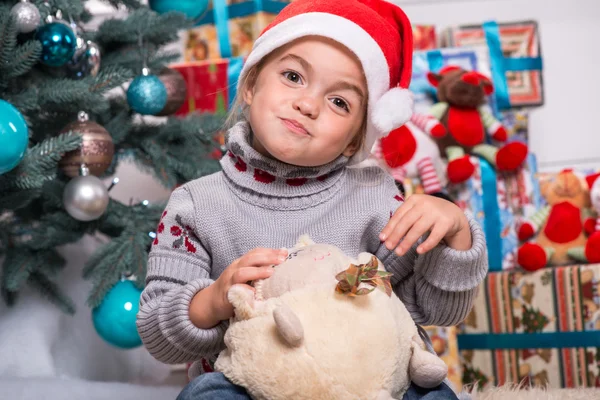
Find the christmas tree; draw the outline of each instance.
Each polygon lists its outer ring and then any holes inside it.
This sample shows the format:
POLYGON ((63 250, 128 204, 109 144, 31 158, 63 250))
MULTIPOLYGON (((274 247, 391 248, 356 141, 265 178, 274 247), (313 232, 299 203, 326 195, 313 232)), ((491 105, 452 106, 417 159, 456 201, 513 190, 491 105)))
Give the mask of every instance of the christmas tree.
POLYGON ((133 160, 169 188, 217 170, 219 166, 213 154, 219 145, 212 139, 223 123, 221 117, 204 115, 173 117, 185 98, 185 82, 179 73, 166 67, 179 55, 163 51, 165 45, 178 39, 177 31, 193 24, 185 15, 177 12, 156 13, 136 0, 106 0, 117 9, 127 9, 127 18, 105 20, 95 32, 85 28, 92 17, 81 0, 11 1, 0 0, 0 257, 3 261, 0 287, 4 301, 11 305, 18 301, 19 292, 29 284, 64 311, 75 313, 74 303, 60 290, 60 272, 65 262, 56 247, 79 240, 85 234, 104 235, 112 239, 91 257, 83 271, 83 277, 93 282, 88 301, 90 308, 98 307, 116 284, 124 280, 140 289, 144 284, 147 256, 164 204, 123 204, 109 198, 110 179, 118 164, 125 160, 133 160))

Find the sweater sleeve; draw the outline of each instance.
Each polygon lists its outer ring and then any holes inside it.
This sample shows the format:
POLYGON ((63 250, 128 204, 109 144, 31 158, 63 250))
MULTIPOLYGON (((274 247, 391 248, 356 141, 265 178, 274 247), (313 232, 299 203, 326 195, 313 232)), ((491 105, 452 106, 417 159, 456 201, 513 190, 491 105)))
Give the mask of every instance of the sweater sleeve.
POLYGON ((157 228, 157 236, 150 251, 147 270, 146 285, 141 297, 139 311, 137 317, 137 328, 144 345, 155 358, 166 363, 183 363, 195 361, 204 356, 215 354, 223 348, 223 338, 227 325, 226 320, 211 329, 198 329, 191 321, 189 315, 190 302, 196 293, 214 283, 210 278, 211 260, 210 255, 203 245, 196 228, 196 216, 193 201, 185 186, 174 190, 157 228))
MULTIPOLYGON (((484 233, 475 219, 467 213, 472 239, 471 249, 464 251, 455 250, 441 243, 430 251, 422 255, 418 255, 416 249, 425 237, 421 238, 406 254, 400 257, 393 251, 388 250, 383 242, 379 246, 376 255, 383 263, 387 270, 393 273, 392 283, 396 294, 403 301, 416 323, 423 325, 450 326, 460 323, 470 311, 479 286, 486 276, 488 267, 486 246, 484 233)), ((399 206, 396 201, 395 207, 399 206)))

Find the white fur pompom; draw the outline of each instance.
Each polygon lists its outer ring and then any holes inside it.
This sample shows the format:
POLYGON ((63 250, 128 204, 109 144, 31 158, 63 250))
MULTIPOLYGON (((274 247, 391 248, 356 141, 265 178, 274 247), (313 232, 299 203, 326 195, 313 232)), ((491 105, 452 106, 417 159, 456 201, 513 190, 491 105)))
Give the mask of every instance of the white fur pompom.
POLYGON ((396 87, 386 92, 376 103, 372 112, 371 119, 372 123, 380 132, 380 136, 385 136, 395 129, 405 124, 411 118, 413 111, 414 101, 412 92, 406 89, 396 87))

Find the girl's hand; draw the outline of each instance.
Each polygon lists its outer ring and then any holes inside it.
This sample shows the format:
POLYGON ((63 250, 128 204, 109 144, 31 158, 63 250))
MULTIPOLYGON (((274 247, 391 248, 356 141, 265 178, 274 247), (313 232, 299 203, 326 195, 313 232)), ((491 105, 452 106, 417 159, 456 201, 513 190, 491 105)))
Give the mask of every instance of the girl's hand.
POLYGON ((472 247, 470 228, 466 216, 458 206, 446 200, 432 196, 416 194, 409 197, 396 211, 382 231, 380 235, 381 240, 389 250, 394 250, 400 256, 405 254, 425 233, 430 232, 429 237, 417 247, 417 254, 423 254, 434 248, 440 241, 444 240, 447 246, 459 250, 468 250, 472 247))
MULTIPOLYGON (((225 269, 217 280, 209 287, 211 291, 211 299, 210 303, 212 312, 214 318, 220 321, 230 319, 233 315, 233 307, 230 303, 227 296, 229 289, 236 284, 245 284, 251 281, 268 278, 273 272, 272 265, 277 265, 286 260, 288 250, 259 248, 250 251, 243 256, 236 260, 225 269)), ((248 285, 248 288, 254 291, 254 288, 248 285)))

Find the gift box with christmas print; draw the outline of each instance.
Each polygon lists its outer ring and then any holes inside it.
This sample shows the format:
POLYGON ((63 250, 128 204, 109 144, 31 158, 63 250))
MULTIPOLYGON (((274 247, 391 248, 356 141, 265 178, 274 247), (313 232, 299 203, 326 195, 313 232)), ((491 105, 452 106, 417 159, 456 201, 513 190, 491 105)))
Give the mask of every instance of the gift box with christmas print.
MULTIPOLYGON (((509 173, 496 171, 489 162, 482 158, 473 156, 469 158, 474 166, 474 173, 466 182, 459 184, 449 183, 445 189, 450 199, 457 204, 460 208, 474 216, 484 229, 488 248, 488 257, 489 267, 491 271, 509 270, 517 267, 517 254, 519 247, 518 230, 522 221, 534 215, 545 203, 540 191, 539 182, 536 177, 537 171, 536 157, 530 153, 525 164, 516 171, 509 173)), ((404 179, 403 188, 406 198, 415 193, 420 194, 424 193, 424 187, 418 179, 404 179)))
POLYGON ((496 100, 500 109, 528 106, 538 106, 544 103, 542 71, 542 60, 538 26, 535 21, 521 21, 523 22, 502 23, 488 22, 478 25, 459 26, 446 29, 441 36, 441 42, 443 46, 452 47, 466 47, 471 48, 486 47, 489 52, 489 56, 492 72, 492 79, 494 83, 496 100))
POLYGON ((244 57, 250 53, 254 42, 262 31, 291 0, 274 1, 256 0, 212 0, 210 7, 194 28, 186 32, 184 60, 189 61, 216 60, 221 58, 244 57))
POLYGON ((438 48, 438 44, 435 26, 431 25, 413 25, 413 46, 414 50, 432 50, 438 48))
POLYGON ((453 390, 458 393, 462 390, 462 370, 457 341, 457 327, 444 327, 428 326, 424 328, 432 342, 433 349, 440 358, 445 362, 448 367, 448 379, 450 382, 453 390))
POLYGON ((410 89, 414 93, 415 99, 415 112, 420 113, 428 113, 429 109, 436 101, 436 95, 437 89, 428 81, 427 74, 430 72, 437 72, 444 67, 449 66, 457 66, 469 71, 475 71, 487 76, 491 76, 491 71, 487 49, 480 47, 478 48, 445 48, 426 51, 415 51, 413 54, 413 66, 410 89))
POLYGON ((491 271, 509 270, 517 267, 517 254, 519 246, 518 235, 518 230, 522 220, 534 215, 543 205, 543 199, 540 192, 539 182, 536 178, 537 168, 535 155, 529 154, 525 164, 515 172, 497 172, 484 158, 470 157, 475 166, 475 172, 469 180, 461 184, 449 184, 447 189, 450 196, 462 209, 472 213, 484 229, 488 246, 489 267, 491 271))
POLYGON ((526 382, 553 387, 600 387, 600 264, 590 264, 543 269, 532 273, 513 271, 490 273, 481 287, 472 311, 459 328, 458 343, 463 369, 463 383, 495 384, 526 382))
POLYGON ((183 105, 175 115, 185 115, 192 112, 211 113, 226 113, 235 97, 238 78, 245 60, 241 57, 234 58, 202 61, 198 62, 186 62, 172 65, 169 67, 180 72, 186 81, 187 89, 187 97, 183 105))

